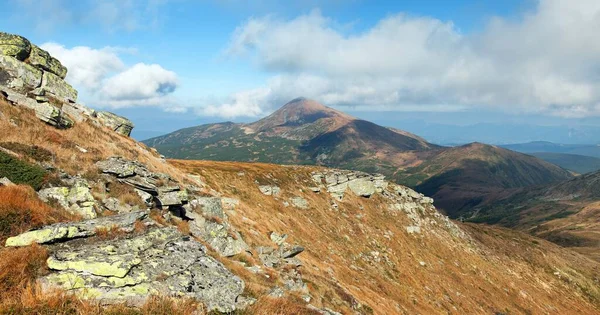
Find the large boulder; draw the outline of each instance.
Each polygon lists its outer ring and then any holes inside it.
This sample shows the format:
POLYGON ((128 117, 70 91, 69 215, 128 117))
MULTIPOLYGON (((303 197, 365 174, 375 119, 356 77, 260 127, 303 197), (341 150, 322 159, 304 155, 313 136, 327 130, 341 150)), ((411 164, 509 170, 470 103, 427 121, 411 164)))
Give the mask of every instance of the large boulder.
POLYGON ((32 48, 30 42, 25 38, 21 36, 0 32, 0 55, 10 56, 22 61, 26 60, 29 56, 32 48))
POLYGON ((50 72, 46 71, 42 75, 41 89, 60 100, 66 102, 76 102, 78 93, 75 89, 60 77, 50 72))
POLYGON ((10 56, 0 55, 0 86, 4 86, 24 95, 40 86, 42 82, 42 71, 26 63, 22 62, 15 58, 10 56))
POLYGON ((60 63, 60 61, 53 57, 46 51, 42 49, 37 46, 32 44, 31 47, 31 52, 29 56, 28 62, 32 65, 38 68, 52 73, 58 76, 59 78, 64 79, 67 74, 67 68, 60 63))
POLYGON ((106 111, 96 112, 96 117, 100 123, 110 128, 114 131, 118 133, 129 137, 134 127, 134 124, 128 119, 106 111))

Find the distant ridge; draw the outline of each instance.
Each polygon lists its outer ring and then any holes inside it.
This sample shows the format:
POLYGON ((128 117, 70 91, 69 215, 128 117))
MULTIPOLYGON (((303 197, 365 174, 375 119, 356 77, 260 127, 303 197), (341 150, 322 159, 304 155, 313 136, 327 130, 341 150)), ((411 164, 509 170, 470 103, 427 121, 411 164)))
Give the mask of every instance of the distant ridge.
POLYGON ((205 125, 179 130, 169 134, 143 141, 170 158, 227 161, 262 162, 282 164, 313 164, 346 169, 380 173, 397 182, 411 186, 434 197, 439 208, 456 217, 478 205, 486 203, 502 195, 503 190, 551 183, 571 178, 571 174, 564 169, 531 156, 479 143, 475 143, 453 148, 442 147, 428 142, 417 135, 398 129, 383 127, 368 121, 358 119, 335 109, 325 106, 314 100, 300 97, 290 101, 268 116, 249 124, 222 123, 205 125))

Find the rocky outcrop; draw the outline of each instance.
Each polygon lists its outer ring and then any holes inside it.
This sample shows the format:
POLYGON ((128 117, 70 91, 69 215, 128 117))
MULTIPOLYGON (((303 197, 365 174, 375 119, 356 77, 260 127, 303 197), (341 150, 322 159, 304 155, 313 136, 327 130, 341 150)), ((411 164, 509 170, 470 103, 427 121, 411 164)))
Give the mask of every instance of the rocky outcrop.
POLYGON ((60 61, 53 57, 46 51, 31 43, 26 39, 20 36, 0 32, 0 93, 12 104, 29 108, 35 111, 38 118, 45 122, 58 128, 70 128, 76 122, 81 122, 89 119, 98 124, 105 126, 122 135, 129 136, 134 126, 132 122, 125 118, 108 112, 98 112, 76 103, 78 92, 64 80, 67 74, 67 69, 60 61))
POLYGON ((310 187, 314 192, 318 192, 324 187, 333 197, 339 200, 343 199, 345 193, 348 189, 357 196, 369 197, 377 192, 381 192, 387 187, 388 183, 383 175, 376 174, 374 175, 362 172, 354 171, 330 170, 326 172, 313 172, 312 175, 313 180, 317 185, 317 187, 310 187))
POLYGON ((96 165, 103 173, 113 175, 120 182, 131 186, 135 188, 140 196, 148 206, 155 205, 158 207, 176 207, 184 205, 188 202, 188 195, 187 190, 180 188, 167 174, 154 173, 148 170, 146 166, 136 161, 131 161, 118 157, 112 157, 106 160, 97 162, 96 165), (157 187, 160 183, 163 186, 157 187))
POLYGON ((96 299, 105 304, 124 302, 134 305, 142 305, 151 294, 158 294, 168 296, 187 296, 203 302, 209 310, 216 310, 220 312, 233 312, 236 308, 236 302, 245 287, 243 281, 229 272, 223 265, 208 255, 206 249, 201 244, 186 237, 173 228, 153 228, 140 236, 131 236, 119 239, 93 242, 82 245, 65 243, 54 247, 48 261, 48 268, 56 272, 40 279, 43 289, 48 290, 59 288, 76 294, 85 299, 96 299))

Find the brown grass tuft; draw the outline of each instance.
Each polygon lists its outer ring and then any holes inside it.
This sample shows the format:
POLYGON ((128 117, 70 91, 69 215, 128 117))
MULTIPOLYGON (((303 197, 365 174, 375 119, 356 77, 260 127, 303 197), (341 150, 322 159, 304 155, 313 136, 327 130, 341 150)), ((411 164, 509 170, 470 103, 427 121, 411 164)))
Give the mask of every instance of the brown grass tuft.
POLYGON ((320 314, 318 311, 309 309, 303 304, 287 299, 278 298, 274 298, 266 296, 263 296, 251 307, 247 310, 250 314, 265 315, 285 315, 289 314, 304 315, 316 315, 320 314))
POLYGON ((61 209, 51 207, 39 199, 34 191, 30 186, 4 186, 0 187, 0 242, 3 243, 7 238, 24 232, 30 229, 35 228, 54 223, 74 220, 78 218, 61 209))
POLYGON ((113 226, 109 228, 101 227, 103 228, 98 228, 95 230, 96 234, 96 238, 97 237, 102 240, 110 240, 115 239, 127 234, 127 232, 121 228, 117 226, 113 226))

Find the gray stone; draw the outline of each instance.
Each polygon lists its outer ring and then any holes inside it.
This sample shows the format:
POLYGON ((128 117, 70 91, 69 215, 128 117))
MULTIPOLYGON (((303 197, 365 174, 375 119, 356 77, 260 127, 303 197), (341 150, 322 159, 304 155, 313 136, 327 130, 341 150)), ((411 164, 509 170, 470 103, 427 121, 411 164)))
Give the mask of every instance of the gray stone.
POLYGON ((130 120, 124 117, 106 111, 96 112, 96 117, 100 123, 108 127, 114 131, 125 136, 130 136, 131 132, 135 126, 130 120))
POLYGON ((217 217, 221 219, 225 219, 225 215, 223 211, 221 198, 215 197, 199 197, 192 201, 192 205, 200 207, 202 212, 204 216, 209 217, 217 217))
POLYGON ((276 298, 281 298, 285 295, 285 291, 281 288, 279 287, 274 287, 269 291, 268 296, 276 298))
POLYGON ((73 102, 73 103, 77 101, 77 91, 73 87, 63 80, 58 76, 53 73, 49 72, 44 72, 42 78, 41 88, 50 94, 62 101, 67 102, 73 102))
POLYGON ((4 86, 24 95, 41 85, 42 81, 42 71, 30 65, 20 61, 13 57, 2 55, 0 55, 0 85, 4 86))
POLYGON ((289 248, 284 248, 280 249, 280 253, 281 258, 291 258, 296 256, 304 251, 304 249, 303 247, 298 245, 295 245, 289 248))
POLYGON ((358 196, 366 197, 370 197, 372 195, 376 192, 376 187, 374 183, 370 180, 367 178, 357 178, 359 179, 355 179, 348 182, 348 186, 353 193, 358 196))
POLYGON ((238 299, 244 288, 243 281, 229 272, 222 264, 206 254, 206 249, 199 243, 183 236, 174 228, 153 229, 140 236, 104 241, 78 246, 61 245, 55 249, 48 261, 49 268, 58 271, 40 279, 41 287, 47 291, 58 288, 75 294, 84 299, 96 299, 104 303, 121 303, 142 304, 150 295, 185 296, 196 299, 204 303, 209 311, 232 312, 239 306, 238 299))
POLYGON ((92 219, 96 217, 95 207, 96 203, 91 193, 91 191, 87 181, 81 179, 77 179, 72 187, 54 187, 40 190, 38 194, 41 199, 46 202, 50 201, 51 199, 56 201, 64 208, 70 212, 79 215, 85 219, 92 219))
POLYGON ((276 196, 280 194, 280 189, 278 186, 270 185, 261 185, 260 187, 259 185, 259 189, 264 195, 275 196, 276 196))
POLYGON ((205 241, 221 255, 228 257, 245 252, 250 249, 250 248, 239 233, 235 231, 231 231, 225 223, 219 223, 208 220, 201 216, 195 216, 193 221, 189 221, 190 231, 192 235, 205 241))
POLYGON ((288 236, 287 234, 280 234, 275 232, 271 232, 269 236, 270 236, 271 241, 272 241, 279 246, 280 246, 284 243, 288 236))
POLYGON ((32 243, 44 244, 67 240, 76 238, 87 237, 95 235, 98 229, 116 227, 126 230, 132 230, 135 222, 147 217, 148 212, 144 211, 138 211, 125 214, 103 217, 77 222, 59 223, 43 227, 39 229, 26 232, 14 237, 11 237, 6 240, 6 246, 18 247, 31 245, 32 243))
POLYGON ((291 204, 296 207, 302 209, 307 209, 309 208, 309 204, 307 200, 301 197, 294 197, 290 199, 291 204))

